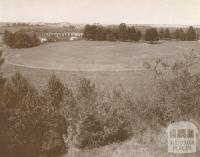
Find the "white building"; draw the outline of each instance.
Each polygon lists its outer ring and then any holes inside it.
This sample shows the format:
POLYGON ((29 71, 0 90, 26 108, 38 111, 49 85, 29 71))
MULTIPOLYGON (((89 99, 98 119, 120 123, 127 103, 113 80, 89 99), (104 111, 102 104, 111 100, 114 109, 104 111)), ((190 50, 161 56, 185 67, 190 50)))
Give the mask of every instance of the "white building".
POLYGON ((67 40, 65 39, 71 40, 71 39, 73 36, 75 40, 75 38, 77 39, 81 39, 83 35, 83 33, 75 32, 44 32, 46 33, 41 33, 39 36, 43 42, 46 38, 47 39, 51 37, 53 37, 59 40, 67 40))

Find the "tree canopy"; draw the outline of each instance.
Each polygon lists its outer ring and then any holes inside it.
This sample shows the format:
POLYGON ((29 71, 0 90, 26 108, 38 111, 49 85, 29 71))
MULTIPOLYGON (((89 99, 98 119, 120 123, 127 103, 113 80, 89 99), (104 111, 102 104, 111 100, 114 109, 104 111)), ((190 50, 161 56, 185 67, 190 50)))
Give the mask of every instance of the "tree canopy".
POLYGON ((104 40, 113 41, 119 40, 120 41, 139 41, 141 38, 141 32, 136 30, 134 26, 128 27, 125 23, 121 23, 117 28, 110 28, 104 27, 100 25, 86 25, 84 29, 83 37, 87 40, 95 40, 100 41, 104 40))
POLYGON ((156 28, 149 28, 151 29, 147 29, 145 35, 145 40, 148 41, 152 42, 160 40, 159 39, 158 33, 156 28))
POLYGON ((26 32, 22 30, 20 30, 14 33, 7 31, 5 31, 4 35, 5 33, 4 41, 9 47, 14 48, 27 48, 39 45, 40 43, 40 41, 36 34, 33 32, 26 32))

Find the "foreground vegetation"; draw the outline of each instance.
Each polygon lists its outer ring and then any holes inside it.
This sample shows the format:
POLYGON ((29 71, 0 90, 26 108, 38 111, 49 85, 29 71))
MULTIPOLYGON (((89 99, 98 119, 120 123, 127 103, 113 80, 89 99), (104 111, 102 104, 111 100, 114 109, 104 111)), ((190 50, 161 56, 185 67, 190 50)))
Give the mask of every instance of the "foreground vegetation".
MULTIPOLYGON (((76 147, 83 150, 88 149, 95 148, 117 142, 123 141, 131 137, 142 137, 145 132, 150 129, 154 132, 159 132, 160 129, 167 126, 170 122, 180 120, 192 120, 198 122, 200 121, 200 85, 200 76, 190 74, 190 66, 197 62, 199 58, 193 52, 189 55, 185 55, 184 60, 178 61, 171 66, 159 59, 152 63, 145 63, 144 66, 154 74, 154 82, 151 89, 148 94, 135 95, 135 91, 129 92, 121 87, 110 92, 97 90, 94 84, 86 79, 81 79, 76 89, 72 89, 65 85, 53 73, 50 77, 45 88, 41 90, 37 89, 21 74, 17 73, 5 82, 2 74, 0 78, 1 91, 0 105, 1 109, 0 120, 0 135, 1 139, 0 144, 0 156, 31 157, 36 157, 40 155, 52 156, 56 157, 65 153, 72 147, 76 147)), ((0 63, 3 63, 3 58, 0 63)))

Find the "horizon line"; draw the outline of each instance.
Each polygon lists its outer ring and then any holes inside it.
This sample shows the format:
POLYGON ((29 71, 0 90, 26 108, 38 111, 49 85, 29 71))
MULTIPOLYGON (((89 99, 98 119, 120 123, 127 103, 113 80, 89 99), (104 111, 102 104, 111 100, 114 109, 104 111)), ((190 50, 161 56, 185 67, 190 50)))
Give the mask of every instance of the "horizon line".
POLYGON ((0 23, 40 23, 55 24, 63 23, 76 24, 74 25, 79 24, 85 25, 89 24, 93 24, 108 25, 118 25, 122 23, 124 23, 128 25, 166 25, 171 26, 169 25, 174 26, 200 26, 200 24, 174 24, 158 23, 128 23, 124 22, 114 23, 108 23, 92 22, 86 23, 82 22, 84 23, 78 22, 74 22, 60 21, 58 22, 54 21, 56 22, 47 21, 41 22, 43 21, 0 21, 0 23))

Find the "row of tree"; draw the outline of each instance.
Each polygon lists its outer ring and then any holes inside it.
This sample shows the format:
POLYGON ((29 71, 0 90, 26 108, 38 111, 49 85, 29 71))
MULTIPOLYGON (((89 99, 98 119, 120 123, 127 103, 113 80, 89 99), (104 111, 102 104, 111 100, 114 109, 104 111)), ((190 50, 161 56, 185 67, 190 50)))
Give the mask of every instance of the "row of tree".
POLYGON ((88 40, 98 40, 119 41, 138 41, 142 39, 142 38, 147 41, 156 41, 161 39, 162 40, 168 40, 173 39, 187 41, 193 41, 198 39, 198 34, 197 34, 195 29, 191 26, 186 30, 185 31, 181 28, 176 29, 174 32, 170 32, 168 28, 164 29, 162 28, 159 30, 155 28, 151 28, 147 29, 146 30, 145 34, 142 34, 140 31, 136 30, 134 26, 128 27, 125 23, 121 23, 117 28, 110 28, 104 27, 100 25, 86 25, 84 30, 83 37, 88 40))
POLYGON ((159 33, 159 38, 162 39, 175 39, 185 41, 192 41, 197 40, 199 35, 198 34, 195 29, 191 26, 189 28, 185 30, 185 31, 181 28, 176 29, 174 32, 170 32, 169 29, 164 29, 166 30, 161 29, 159 33))
POLYGON ((124 41, 139 41, 141 38, 141 32, 136 30, 135 27, 128 27, 125 23, 121 23, 118 28, 112 28, 114 29, 104 27, 100 25, 86 25, 84 30, 83 37, 88 40, 102 40, 117 41, 115 40, 124 41))
POLYGON ((4 43, 8 45, 9 47, 14 48, 27 48, 36 46, 40 45, 40 41, 36 34, 37 33, 32 32, 28 32, 21 30, 19 31, 18 31, 14 33, 13 33, 9 31, 5 31, 4 36, 4 43))
POLYGON ((199 35, 196 31, 191 25, 185 32, 184 30, 180 28, 181 29, 176 29, 174 33, 174 38, 185 41, 191 41, 198 40, 199 39, 199 35))
POLYGON ((174 32, 170 32, 168 28, 165 29, 161 28, 158 32, 156 28, 151 28, 146 30, 145 36, 145 40, 148 41, 156 41, 160 39, 163 40, 167 40, 174 39, 184 41, 193 41, 198 40, 198 34, 195 29, 191 26, 186 30, 185 31, 181 28, 176 29, 174 32))

